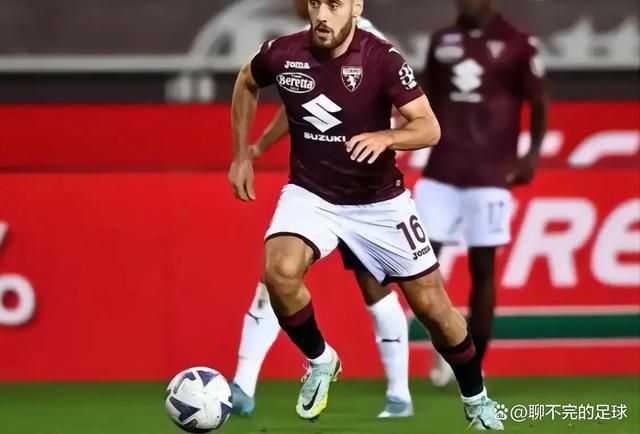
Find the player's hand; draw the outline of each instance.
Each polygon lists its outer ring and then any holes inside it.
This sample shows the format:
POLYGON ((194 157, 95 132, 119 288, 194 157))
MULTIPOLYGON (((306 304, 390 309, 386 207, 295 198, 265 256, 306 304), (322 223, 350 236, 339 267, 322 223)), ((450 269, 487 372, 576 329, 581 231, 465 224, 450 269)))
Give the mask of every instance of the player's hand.
POLYGON ((374 163, 380 155, 390 147, 393 143, 392 135, 386 131, 381 131, 379 132, 359 134, 351 138, 346 144, 346 151, 351 154, 351 159, 360 163, 366 160, 368 164, 374 163))
POLYGON ((257 144, 253 144, 255 145, 250 145, 248 149, 249 151, 249 155, 251 159, 251 160, 255 160, 262 154, 262 150, 260 148, 257 144))
POLYGON ((517 160, 515 171, 508 175, 507 180, 511 185, 524 185, 528 184, 533 180, 538 163, 538 155, 528 155, 517 160))
POLYGON ((228 174, 228 178, 234 192, 235 197, 246 202, 256 200, 254 189, 254 173, 251 159, 244 158, 242 159, 234 159, 232 163, 228 174))

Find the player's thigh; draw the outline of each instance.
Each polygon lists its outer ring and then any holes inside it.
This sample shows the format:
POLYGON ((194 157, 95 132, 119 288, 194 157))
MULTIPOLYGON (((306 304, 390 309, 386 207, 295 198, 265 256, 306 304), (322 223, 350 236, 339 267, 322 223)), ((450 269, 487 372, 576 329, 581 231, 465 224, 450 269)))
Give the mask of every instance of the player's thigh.
POLYGON ((352 251, 378 281, 385 284, 398 280, 424 274, 437 268, 437 261, 414 203, 408 191, 391 200, 361 207, 353 207, 347 212, 343 225, 343 239, 352 251))
POLYGON ((359 271, 366 270, 366 268, 358 258, 345 243, 341 239, 338 245, 338 250, 340 254, 344 268, 349 271, 359 271))
POLYGON ((358 270, 354 272, 356 280, 362 293, 365 302, 367 306, 372 306, 391 294, 392 291, 390 285, 382 285, 368 270, 364 269, 362 270, 358 270))
POLYGON ((277 252, 281 255, 280 246, 294 245, 303 246, 299 243, 294 243, 291 238, 297 239, 311 250, 313 260, 317 260, 330 254, 337 246, 338 240, 336 223, 332 213, 328 208, 332 206, 317 196, 300 187, 293 185, 287 185, 283 189, 270 225, 265 236, 265 256, 268 260, 268 254, 278 247, 277 252))
POLYGON ((462 191, 453 186, 428 179, 420 179, 415 185, 413 194, 419 214, 423 221, 430 240, 446 244, 456 243, 458 240, 460 227, 462 220, 462 191))
POLYGON ((349 271, 353 271, 357 282, 367 306, 372 306, 390 294, 391 290, 389 286, 385 286, 381 285, 343 241, 340 241, 338 248, 342 258, 344 268, 349 271))
POLYGON ((509 190, 500 188, 471 188, 464 191, 463 196, 463 211, 466 230, 466 240, 469 247, 490 247, 508 244, 511 239, 511 219, 513 207, 513 200, 509 190))

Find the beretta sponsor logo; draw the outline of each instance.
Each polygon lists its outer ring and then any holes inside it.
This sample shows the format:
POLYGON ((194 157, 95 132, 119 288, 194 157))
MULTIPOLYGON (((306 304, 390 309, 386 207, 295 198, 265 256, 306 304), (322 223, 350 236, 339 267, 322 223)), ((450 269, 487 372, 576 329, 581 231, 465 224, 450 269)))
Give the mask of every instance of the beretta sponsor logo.
POLYGON ((315 80, 307 74, 296 72, 286 72, 278 75, 277 80, 279 86, 293 93, 301 94, 309 92, 315 88, 316 84, 315 80))

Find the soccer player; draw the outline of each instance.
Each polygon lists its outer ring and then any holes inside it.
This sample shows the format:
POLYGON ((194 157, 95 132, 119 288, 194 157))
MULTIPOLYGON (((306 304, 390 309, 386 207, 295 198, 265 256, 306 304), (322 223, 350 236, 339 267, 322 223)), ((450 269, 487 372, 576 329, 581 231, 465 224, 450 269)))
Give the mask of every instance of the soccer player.
POLYGON ((356 20, 363 12, 364 0, 308 0, 311 29, 265 43, 253 60, 240 71, 234 91, 232 109, 234 159, 229 170, 229 179, 236 197, 247 202, 255 200, 253 167, 247 140, 258 102, 259 88, 276 83, 286 109, 292 145, 289 183, 284 187, 272 221, 265 238, 264 279, 274 311, 281 327, 310 362, 295 410, 302 419, 314 420, 326 408, 330 384, 341 370, 339 356, 325 340, 317 325, 309 291, 304 285, 304 276, 314 261, 327 256, 342 240, 380 284, 397 281, 415 315, 428 328, 434 344, 452 366, 458 381, 467 418, 475 429, 504 429, 495 414, 495 403, 488 398, 474 346, 463 317, 453 307, 444 289, 437 261, 423 228, 414 203, 395 164, 394 150, 413 150, 436 144, 440 136, 440 128, 427 100, 402 56, 390 44, 356 27, 356 20), (392 104, 409 121, 402 129, 389 130, 392 104))
MULTIPOLYGON (((407 322, 396 293, 391 290, 389 286, 380 286, 372 275, 365 271, 356 275, 362 290, 364 299, 372 316, 377 344, 387 379, 386 405, 382 412, 378 414, 378 418, 407 417, 412 416, 414 412, 409 388, 408 371, 409 355, 407 322)), ((266 287, 261 281, 257 286, 255 297, 244 319, 236 374, 231 385, 233 396, 233 412, 244 416, 251 414, 255 406, 255 392, 259 371, 269 349, 273 344, 280 330, 279 324, 270 302, 266 287)), ((256 158, 289 133, 289 128, 285 109, 281 108, 257 142, 248 149, 252 157, 256 158)), ((357 21, 357 27, 382 38, 382 34, 366 19, 359 17, 357 21)), ((299 17, 308 21, 307 0, 294 0, 294 6, 299 17)), ((343 244, 341 250, 346 250, 343 244)))
MULTIPOLYGON (((511 186, 529 183, 533 178, 546 129, 547 103, 543 68, 534 39, 508 23, 494 8, 494 0, 457 0, 458 18, 454 24, 434 33, 428 55, 424 78, 425 88, 442 127, 441 142, 433 151, 420 181, 416 185, 413 193, 437 257, 443 244, 456 243, 461 228, 468 248, 468 262, 472 283, 469 304, 469 327, 475 346, 478 359, 482 361, 491 336, 496 297, 494 270, 496 247, 510 243, 510 224, 512 209, 511 186), (524 100, 529 103, 531 110, 531 138, 529 152, 522 158, 517 158, 517 146, 520 129, 520 114, 524 100)), ((435 385, 444 385, 454 377, 448 365, 435 351, 435 364, 429 376, 435 385)))

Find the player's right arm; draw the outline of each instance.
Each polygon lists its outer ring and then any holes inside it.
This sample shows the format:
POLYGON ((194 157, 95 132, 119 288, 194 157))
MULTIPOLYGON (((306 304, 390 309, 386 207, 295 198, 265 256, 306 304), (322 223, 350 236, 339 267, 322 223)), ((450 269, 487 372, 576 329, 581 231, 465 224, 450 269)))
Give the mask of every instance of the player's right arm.
POLYGON ((234 158, 229 171, 228 177, 236 197, 244 201, 255 201, 254 184, 254 175, 251 157, 248 144, 249 133, 257 108, 260 87, 265 87, 273 83, 275 77, 272 66, 271 51, 273 41, 264 44, 252 61, 241 69, 235 84, 232 100, 232 137, 234 158))
POLYGON ((233 189, 236 198, 245 201, 255 200, 253 168, 248 146, 248 138, 251 125, 256 112, 259 94, 259 87, 254 78, 251 71, 251 65, 247 64, 240 71, 235 84, 232 100, 232 138, 234 158, 230 167, 228 177, 233 189))
POLYGON ((427 98, 417 83, 413 71, 400 54, 394 48, 386 48, 387 52, 383 54, 380 63, 380 72, 383 76, 385 91, 389 99, 408 122, 403 127, 391 130, 373 132, 360 134, 353 137, 346 143, 346 151, 351 154, 351 159, 360 162, 366 161, 371 165, 385 150, 404 151, 412 151, 436 145, 440 139, 441 132, 439 124, 427 98))

